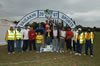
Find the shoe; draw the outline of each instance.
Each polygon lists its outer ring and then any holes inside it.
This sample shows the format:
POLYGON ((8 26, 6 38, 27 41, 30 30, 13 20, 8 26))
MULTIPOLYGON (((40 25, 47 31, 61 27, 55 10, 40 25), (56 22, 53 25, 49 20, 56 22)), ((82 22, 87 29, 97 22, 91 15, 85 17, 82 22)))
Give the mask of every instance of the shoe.
POLYGON ((87 54, 84 54, 84 56, 87 56, 87 54))
POLYGON ((60 53, 62 53, 62 50, 60 50, 60 53))
POLYGON ((75 53, 75 55, 79 55, 79 53, 75 53))
POLYGON ((33 52, 31 51, 30 51, 31 53, 33 52))
POLYGON ((50 51, 53 52, 55 51, 50 51))
POLYGON ((72 52, 69 53, 72 54, 72 52))
POLYGON ((90 56, 93 57, 93 55, 90 56))
POLYGON ((80 52, 79 55, 80 56, 81 56, 80 52))
POLYGON ((36 51, 36 53, 41 53, 38 51, 36 51))
POLYGON ((12 54, 15 54, 15 52, 12 52, 12 54))
POLYGON ((20 51, 23 53, 24 53, 24 51, 20 51))
POLYGON ((60 51, 55 51, 58 53, 60 51))
POLYGON ((64 49, 62 52, 64 53, 64 49))
POLYGON ((8 54, 11 54, 9 51, 8 54))

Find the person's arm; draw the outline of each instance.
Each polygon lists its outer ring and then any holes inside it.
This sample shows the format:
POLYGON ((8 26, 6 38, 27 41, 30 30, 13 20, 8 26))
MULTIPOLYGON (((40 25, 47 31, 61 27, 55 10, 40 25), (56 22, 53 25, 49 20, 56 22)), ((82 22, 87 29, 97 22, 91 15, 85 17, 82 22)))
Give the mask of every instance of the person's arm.
POLYGON ((35 38, 33 39, 36 39, 36 32, 34 32, 35 34, 35 38))
POLYGON ((94 32, 92 35, 93 37, 92 38, 94 39, 94 32))
POLYGON ((15 36, 14 40, 16 40, 16 30, 15 32, 15 36))
POLYGON ((65 39, 67 39, 67 32, 65 32, 65 39))
POLYGON ((73 36, 73 32, 71 30, 72 34, 71 39, 73 36))
POLYGON ((7 30, 6 36, 5 39, 7 43, 8 41, 8 32, 7 30))
POLYGON ((45 34, 45 30, 42 26, 43 34, 45 34))
POLYGON ((34 30, 37 32, 38 31, 38 27, 34 30))
POLYGON ((28 31, 28 38, 30 38, 30 31, 28 31))

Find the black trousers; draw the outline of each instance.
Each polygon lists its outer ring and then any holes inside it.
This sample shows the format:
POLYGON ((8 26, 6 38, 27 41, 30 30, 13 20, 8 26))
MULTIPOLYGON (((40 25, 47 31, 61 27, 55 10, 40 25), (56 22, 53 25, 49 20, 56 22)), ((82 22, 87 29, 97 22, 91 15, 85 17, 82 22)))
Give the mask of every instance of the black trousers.
POLYGON ((22 50, 25 51, 27 50, 28 46, 28 44, 29 40, 23 40, 23 46, 22 50))
POLYGON ((36 47, 35 40, 29 40, 29 50, 32 51, 32 46, 35 51, 36 49, 36 47))
POLYGON ((76 44, 74 40, 73 41, 73 51, 77 50, 76 49, 76 44))
POLYGON ((72 50, 71 41, 69 38, 67 41, 66 39, 66 46, 67 50, 72 50))

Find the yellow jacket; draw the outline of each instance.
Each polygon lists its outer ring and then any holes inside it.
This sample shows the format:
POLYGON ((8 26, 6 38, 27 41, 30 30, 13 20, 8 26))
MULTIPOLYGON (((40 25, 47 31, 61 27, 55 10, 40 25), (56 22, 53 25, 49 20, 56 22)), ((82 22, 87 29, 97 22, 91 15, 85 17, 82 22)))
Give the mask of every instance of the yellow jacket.
POLYGON ((85 32, 85 39, 87 40, 94 39, 94 35, 93 32, 88 33, 90 32, 85 32))
POLYGON ((85 40, 91 40, 91 44, 93 44, 94 40, 94 33, 92 32, 85 32, 85 40))
MULTIPOLYGON (((8 40, 8 30, 6 34, 5 40, 8 40)), ((16 40, 16 34, 15 32, 15 36, 14 40, 16 40)))
POLYGON ((79 33, 81 34, 76 33, 74 41, 75 41, 76 44, 78 39, 80 42, 80 44, 83 44, 84 40, 85 40, 84 33, 79 33))

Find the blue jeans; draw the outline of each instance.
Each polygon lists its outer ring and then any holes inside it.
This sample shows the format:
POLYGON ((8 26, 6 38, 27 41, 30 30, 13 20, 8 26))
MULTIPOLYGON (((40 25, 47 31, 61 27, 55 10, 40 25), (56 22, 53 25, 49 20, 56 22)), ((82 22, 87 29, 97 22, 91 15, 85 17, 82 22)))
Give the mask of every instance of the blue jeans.
POLYGON ((32 47, 35 51, 36 49, 35 40, 29 40, 29 50, 32 51, 32 47))
POLYGON ((82 43, 81 45, 79 40, 77 40, 76 47, 76 52, 81 54, 82 52, 82 43))
POLYGON ((90 55, 93 55, 93 44, 91 44, 91 40, 86 40, 85 50, 85 54, 88 55, 88 48, 90 48, 90 55))
POLYGON ((23 51, 26 51, 28 47, 28 44, 29 40, 23 40, 23 49, 22 47, 23 51))
POLYGON ((36 51, 40 51, 41 45, 41 43, 37 43, 36 46, 36 51))
POLYGON ((51 39, 51 37, 47 37, 46 40, 47 45, 50 45, 51 39))
POLYGON ((14 52, 14 40, 8 40, 8 52, 14 52))
POLYGON ((21 40, 16 40, 16 49, 17 51, 21 51, 21 40))
POLYGON ((56 37, 54 40, 53 38, 53 51, 59 51, 59 47, 58 40, 56 37))

